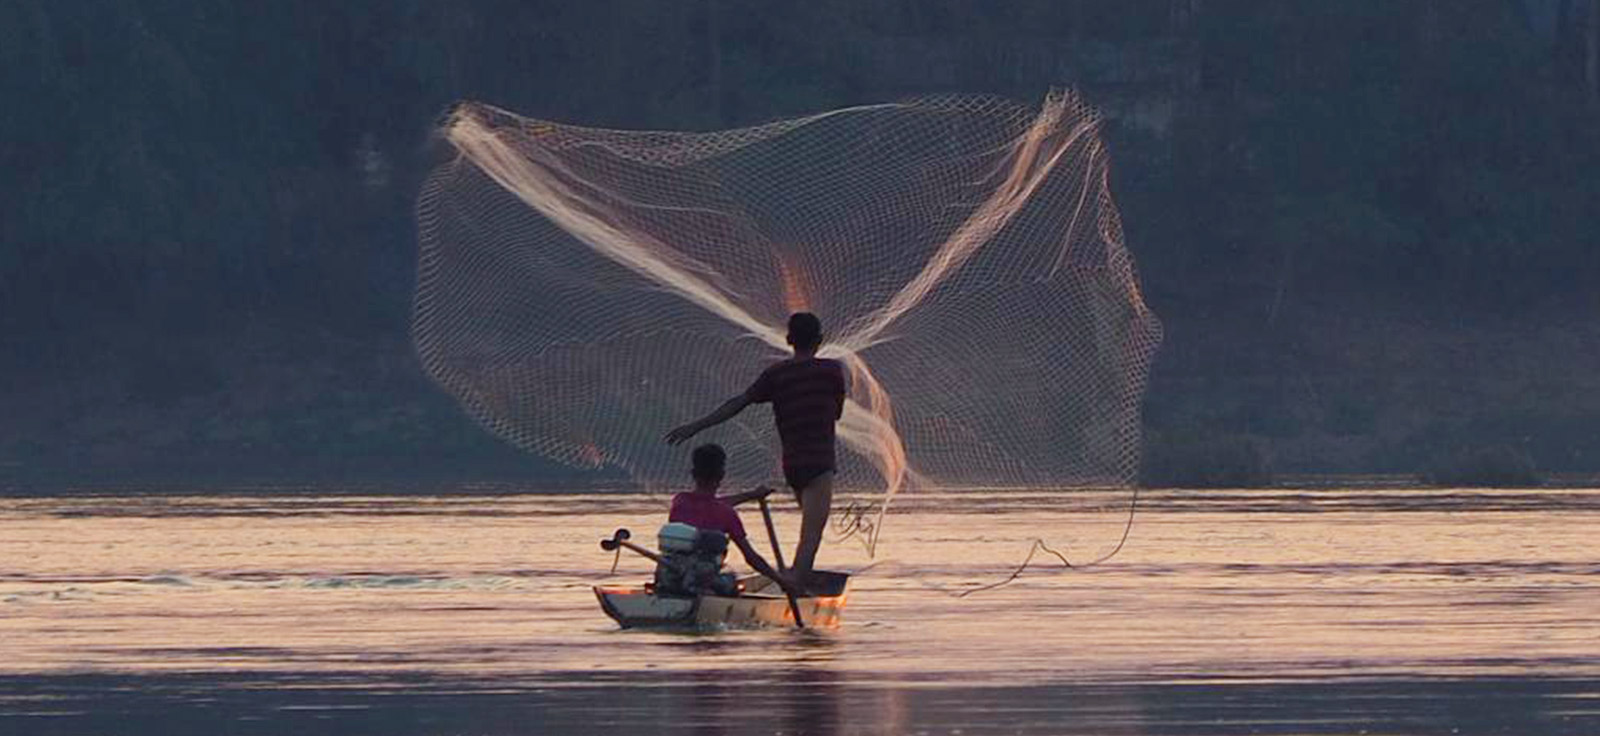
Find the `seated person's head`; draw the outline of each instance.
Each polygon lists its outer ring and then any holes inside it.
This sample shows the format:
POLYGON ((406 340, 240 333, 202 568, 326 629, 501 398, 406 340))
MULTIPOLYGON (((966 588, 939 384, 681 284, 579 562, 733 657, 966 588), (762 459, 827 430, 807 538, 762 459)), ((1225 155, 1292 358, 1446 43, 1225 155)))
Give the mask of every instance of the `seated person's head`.
POLYGON ((692 454, 692 475, 698 486, 714 488, 718 486, 725 476, 726 454, 722 447, 713 443, 708 443, 695 448, 692 454))
POLYGON ((822 341, 822 328, 819 318, 814 314, 807 312, 799 312, 791 315, 788 321, 788 331, 787 340, 795 349, 803 351, 815 351, 822 341))

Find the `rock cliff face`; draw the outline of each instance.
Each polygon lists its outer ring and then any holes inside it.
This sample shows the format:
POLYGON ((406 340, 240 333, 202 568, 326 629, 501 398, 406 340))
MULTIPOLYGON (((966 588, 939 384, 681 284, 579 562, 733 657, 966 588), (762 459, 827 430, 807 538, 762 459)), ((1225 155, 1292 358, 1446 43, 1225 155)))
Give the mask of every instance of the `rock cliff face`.
POLYGON ((1169 327, 1145 414, 1158 456, 1183 459, 1217 435, 1271 458, 1277 471, 1411 470, 1475 444, 1517 444, 1542 468, 1600 471, 1600 391, 1589 385, 1600 218, 1600 0, 1306 0, 991 0, 771 3, 756 12, 730 0, 561 2, 404 0, 361 6, 309 0, 91 4, 20 0, 0 4, 0 198, 0 377, 0 478, 186 472, 200 464, 220 475, 342 472, 547 473, 480 434, 417 374, 405 340, 416 242, 409 222, 420 177, 431 167, 430 124, 455 99, 483 99, 547 117, 613 127, 718 128, 901 96, 962 91, 1034 99, 1053 86, 1076 85, 1107 111, 1114 186, 1150 301, 1169 327))
POLYGON ((862 49, 862 64, 873 71, 870 87, 862 94, 890 99, 940 89, 966 89, 981 85, 995 93, 1027 99, 1053 86, 1076 86, 1114 121, 1164 139, 1169 136, 1180 100, 1194 93, 1198 82, 1197 44, 1187 35, 1163 34, 1156 37, 1114 42, 1099 40, 1074 40, 1070 37, 962 39, 955 43, 937 36, 888 37, 869 40, 862 49))

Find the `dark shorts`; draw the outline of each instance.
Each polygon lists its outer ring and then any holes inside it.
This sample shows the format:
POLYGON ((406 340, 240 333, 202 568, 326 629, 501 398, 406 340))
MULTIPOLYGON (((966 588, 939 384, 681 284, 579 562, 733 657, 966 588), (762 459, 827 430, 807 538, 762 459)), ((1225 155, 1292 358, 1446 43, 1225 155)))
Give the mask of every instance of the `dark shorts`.
POLYGON ((787 484, 797 493, 803 490, 818 477, 825 473, 832 472, 834 468, 820 465, 816 466, 784 467, 784 473, 787 484))

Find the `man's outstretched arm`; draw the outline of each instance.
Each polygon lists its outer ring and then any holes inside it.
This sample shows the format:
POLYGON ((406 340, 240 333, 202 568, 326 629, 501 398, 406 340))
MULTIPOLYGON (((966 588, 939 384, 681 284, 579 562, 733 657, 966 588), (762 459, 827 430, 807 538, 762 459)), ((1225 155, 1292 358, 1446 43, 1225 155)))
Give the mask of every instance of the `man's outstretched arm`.
POLYGON ((698 420, 678 427, 670 431, 666 436, 666 441, 672 445, 677 445, 686 441, 701 431, 724 422, 737 415, 752 402, 746 392, 738 395, 728 400, 714 411, 698 420))

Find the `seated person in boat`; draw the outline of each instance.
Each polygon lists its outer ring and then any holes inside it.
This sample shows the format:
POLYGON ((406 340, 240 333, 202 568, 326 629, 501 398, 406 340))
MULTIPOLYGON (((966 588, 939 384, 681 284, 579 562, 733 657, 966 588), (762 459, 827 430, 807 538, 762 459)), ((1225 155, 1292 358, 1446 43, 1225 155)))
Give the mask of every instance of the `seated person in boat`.
MULTIPOLYGON (((694 527, 702 532, 717 532, 722 534, 739 549, 748 565, 758 573, 773 580, 787 592, 797 592, 787 577, 774 569, 751 545, 738 514, 732 505, 770 494, 772 489, 764 488, 732 496, 718 497, 717 492, 725 475, 726 453, 718 444, 706 444, 696 448, 692 455, 692 473, 695 483, 695 490, 676 494, 672 499, 669 521, 694 527)), ((713 550, 713 555, 720 561, 720 550, 713 550)))

